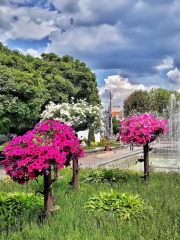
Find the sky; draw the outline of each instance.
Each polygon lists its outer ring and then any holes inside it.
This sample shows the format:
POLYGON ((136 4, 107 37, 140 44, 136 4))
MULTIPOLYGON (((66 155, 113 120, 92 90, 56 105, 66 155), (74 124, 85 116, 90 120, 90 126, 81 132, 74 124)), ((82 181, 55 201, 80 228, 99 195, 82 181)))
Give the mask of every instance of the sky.
POLYGON ((99 92, 101 98, 106 110, 109 103, 111 90, 112 94, 112 105, 118 105, 123 106, 123 101, 133 92, 140 89, 149 91, 152 88, 162 87, 168 89, 180 90, 180 0, 115 0, 111 1, 107 0, 39 0, 0 0, 0 41, 11 49, 18 49, 25 54, 28 53, 39 58, 42 52, 53 52, 60 56, 69 55, 85 63, 96 74, 99 92))

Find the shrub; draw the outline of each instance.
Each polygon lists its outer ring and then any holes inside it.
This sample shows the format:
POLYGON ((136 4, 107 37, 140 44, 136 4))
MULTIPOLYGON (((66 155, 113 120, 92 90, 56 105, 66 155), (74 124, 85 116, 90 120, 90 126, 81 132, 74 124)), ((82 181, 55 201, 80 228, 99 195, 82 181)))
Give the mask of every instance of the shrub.
POLYGON ((106 145, 106 141, 107 141, 105 137, 104 136, 101 140, 101 143, 104 147, 106 145))
POLYGON ((98 145, 98 143, 96 142, 91 142, 91 144, 93 147, 97 147, 98 145))
POLYGON ((89 213, 97 214, 95 213, 103 214, 106 216, 116 216, 121 218, 125 220, 127 220, 131 219, 131 217, 143 216, 145 211, 153 210, 152 209, 152 207, 148 206, 144 202, 139 196, 137 193, 135 196, 129 193, 114 193, 112 189, 110 193, 102 192, 100 192, 100 194, 93 197, 90 197, 89 201, 86 203, 85 208, 86 208, 91 212, 89 213))
POLYGON ((91 170, 85 175, 84 180, 85 183, 99 183, 103 182, 116 183, 116 184, 122 181, 127 181, 134 177, 135 174, 135 176, 138 175, 138 178, 141 173, 138 171, 134 169, 125 170, 117 168, 115 169, 99 169, 91 170))
POLYGON ((83 141, 83 143, 84 141, 87 145, 88 141, 84 136, 83 141))
POLYGON ((84 182, 94 183, 107 182, 115 182, 124 180, 127 181, 126 175, 122 172, 118 170, 108 169, 97 169, 89 171, 85 176, 84 182))
POLYGON ((37 214, 42 212, 43 207, 43 203, 44 201, 42 197, 35 195, 31 193, 16 192, 14 193, 5 193, 1 192, 0 195, 0 215, 3 215, 3 219, 4 218, 11 220, 14 217, 16 217, 26 213, 31 214, 37 214))

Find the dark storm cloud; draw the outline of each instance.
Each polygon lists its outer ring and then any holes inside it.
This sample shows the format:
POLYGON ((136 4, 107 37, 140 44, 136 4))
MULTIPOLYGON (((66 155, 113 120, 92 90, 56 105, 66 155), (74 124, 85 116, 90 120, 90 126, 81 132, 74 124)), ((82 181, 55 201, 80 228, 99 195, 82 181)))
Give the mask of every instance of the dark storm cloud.
POLYGON ((53 3, 56 8, 63 13, 75 13, 80 11, 80 8, 78 4, 78 0, 64 0, 58 1, 60 0, 55 0, 53 3))
MULTIPOLYGON (((88 58, 85 54, 78 54, 84 58, 82 59, 89 60, 91 68, 112 69, 118 68, 123 75, 121 76, 126 77, 133 74, 135 78, 158 73, 154 67, 162 63, 162 60, 169 56, 175 57, 180 54, 178 46, 180 38, 178 36, 180 29, 180 5, 177 4, 177 1, 150 1, 125 1, 114 1, 113 4, 108 0, 105 7, 102 1, 95 2, 91 0, 87 9, 92 13, 83 16, 82 19, 80 15, 75 18, 75 25, 81 27, 99 26, 104 24, 108 24, 114 26, 123 38, 127 38, 129 42, 129 46, 114 45, 115 51, 108 51, 108 43, 105 43, 107 47, 107 52, 105 49, 102 42, 102 47, 98 49, 99 54, 94 53, 94 57, 88 54, 88 58)), ((179 57, 174 61, 179 68, 180 64, 179 57)), ((105 32, 104 34, 109 34, 105 32)))
MULTIPOLYGON (((148 77, 158 75, 159 71, 156 66, 161 65, 163 60, 169 56, 174 60, 174 66, 180 69, 180 49, 179 45, 180 37, 180 1, 170 0, 113 0, 115 1, 101 0, 96 1, 90 0, 83 1, 81 0, 39 0, 14 0, 10 1, 0 0, 0 5, 8 5, 14 6, 15 11, 18 6, 21 7, 21 10, 26 11, 29 18, 27 23, 33 23, 30 29, 30 31, 39 25, 39 27, 44 26, 43 32, 51 25, 45 36, 49 35, 52 42, 48 46, 48 51, 52 51, 62 56, 68 54, 85 62, 90 68, 95 70, 99 69, 104 70, 118 69, 120 76, 128 78, 131 84, 139 84, 142 78, 148 78, 151 84, 155 84, 154 80, 148 77), (55 30, 59 27, 59 31, 55 30)), ((7 13, 1 12, 0 17, 0 28, 9 31, 15 24, 20 25, 21 13, 8 17, 7 13)), ((13 32, 11 38, 23 37, 18 34, 13 32)), ((170 83, 171 78, 166 78, 167 83, 170 83)), ((160 79, 155 79, 163 84, 160 79)), ((33 35, 40 31, 36 30, 33 35)), ((147 84, 147 81, 143 81, 147 84)))
POLYGON ((48 0, 37 0, 39 1, 35 0, 29 0, 19 1, 13 0, 15 1, 10 1, 11 4, 14 4, 19 7, 29 7, 29 8, 33 7, 37 6, 35 7, 47 8, 49 4, 48 5, 48 0))
POLYGON ((7 5, 7 0, 0 0, 0 6, 4 6, 7 5))

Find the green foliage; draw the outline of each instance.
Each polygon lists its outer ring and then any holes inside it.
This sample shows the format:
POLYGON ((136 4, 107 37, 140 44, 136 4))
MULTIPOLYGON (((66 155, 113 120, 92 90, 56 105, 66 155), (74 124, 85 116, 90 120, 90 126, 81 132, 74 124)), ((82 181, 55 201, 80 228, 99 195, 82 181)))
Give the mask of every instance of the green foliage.
POLYGON ((125 171, 122 169, 117 168, 113 169, 103 169, 99 168, 101 169, 90 170, 84 177, 84 182, 87 183, 105 183, 117 184, 120 182, 124 181, 126 182, 132 178, 132 177, 137 180, 137 176, 139 177, 140 172, 139 172, 135 170, 131 171, 129 170, 125 171))
MULTIPOLYGON (((124 100, 123 109, 124 107, 124 114, 127 118, 133 109, 141 114, 145 113, 149 113, 158 114, 158 116, 163 116, 163 117, 168 119, 169 117, 169 112, 164 110, 166 110, 170 105, 171 99, 170 100, 172 92, 175 95, 177 103, 180 99, 180 94, 178 91, 174 91, 174 90, 169 91, 166 89, 160 88, 156 88, 158 89, 151 89, 150 92, 139 90, 137 90, 134 92, 124 100)), ((177 108, 178 108, 178 104, 177 104, 177 108)))
POLYGON ((9 193, 5 193, 1 192, 0 195, 0 215, 3 215, 3 218, 7 220, 14 220, 14 216, 15 217, 26 214, 31 215, 36 213, 37 214, 42 212, 43 208, 43 199, 39 198, 41 197, 33 194, 20 192, 9 193))
POLYGON ((0 65, 0 133, 2 134, 12 132, 20 134, 25 132, 30 129, 32 129, 37 120, 38 120, 42 105, 45 101, 44 94, 45 90, 43 86, 43 81, 41 76, 34 74, 23 72, 18 71, 20 70, 13 69, 9 69, 8 67, 0 65))
MULTIPOLYGON (((151 89, 150 93, 151 101, 151 110, 152 112, 156 112, 159 113, 160 116, 163 116, 163 110, 164 110, 170 105, 170 101, 171 91, 166 90, 168 89, 159 88, 157 89, 151 89)), ((168 115, 167 117, 169 117, 168 115)))
POLYGON ((97 169, 93 170, 90 170, 85 176, 84 182, 87 183, 101 183, 105 182, 116 183, 120 181, 127 181, 127 176, 122 172, 118 170, 110 169, 97 169))
POLYGON ((93 197, 90 197, 89 201, 86 203, 85 208, 87 208, 91 213, 96 214, 98 213, 105 214, 105 216, 116 216, 121 218, 125 220, 127 220, 133 217, 136 217, 143 216, 144 212, 144 211, 151 210, 152 208, 148 206, 146 206, 144 202, 137 193, 135 196, 129 193, 125 193, 115 192, 111 189, 111 193, 105 192, 101 192, 97 195, 93 197))
POLYGON ((23 134, 28 130, 32 129, 35 123, 39 121, 40 115, 45 108, 46 105, 51 101, 55 103, 70 102, 71 97, 74 97, 75 103, 79 99, 87 99, 87 102, 93 105, 99 104, 100 100, 97 87, 96 76, 86 65, 78 60, 74 60, 73 57, 67 55, 62 58, 53 53, 48 54, 44 53, 42 55, 42 59, 34 57, 28 54, 26 56, 22 54, 17 50, 10 50, 0 42, 0 121, 0 133, 2 134, 12 132, 19 134, 23 134))
POLYGON ((7 147, 8 143, 9 142, 7 142, 3 143, 0 147, 0 150, 3 150, 6 145, 7 147))
POLYGON ((140 113, 144 113, 149 111, 150 109, 150 97, 147 91, 137 90, 136 90, 129 96, 124 100, 123 105, 124 113, 125 117, 128 117, 131 111, 135 109, 136 110, 140 113))
POLYGON ((96 147, 98 146, 98 142, 91 142, 91 146, 96 147))
MULTIPOLYGON (((180 189, 179 185, 180 179, 180 174, 172 173, 150 173, 150 181, 145 184, 143 179, 136 180, 132 177, 128 182, 123 181, 119 184, 112 184, 111 188, 114 189, 114 193, 129 193, 134 196, 138 193, 147 205, 153 207, 153 215, 148 211, 144 211, 143 216, 139 214, 137 217, 132 217, 130 222, 123 220, 119 217, 111 217, 110 212, 107 217, 102 214, 88 214, 88 209, 83 207, 89 201, 89 197, 97 195, 101 192, 110 193, 110 186, 106 183, 96 184, 86 184, 82 181, 84 176, 89 170, 84 168, 79 174, 79 181, 80 189, 76 192, 68 183, 72 177, 72 169, 68 168, 64 168, 60 172, 63 178, 53 184, 53 191, 57 198, 55 205, 61 206, 57 212, 53 212, 52 216, 44 221, 40 225, 37 217, 30 220, 21 215, 14 224, 9 224, 3 219, 3 215, 0 216, 0 240, 52 239, 62 239, 73 240, 77 239, 86 240, 92 239, 105 240, 145 240, 156 239, 160 240, 171 239, 179 239, 180 233, 179 223, 180 215, 180 201, 178 201, 180 194, 180 189)), ((39 183, 32 181, 24 185, 20 185, 14 182, 6 184, 0 186, 1 192, 27 192, 32 193, 36 190, 42 191, 43 187, 43 177, 38 178, 39 183)), ((128 174, 135 176, 133 172, 128 174)))
POLYGON ((113 133, 116 134, 118 134, 116 133, 120 130, 118 130, 119 124, 120 121, 115 118, 112 118, 113 129, 113 133))
POLYGON ((92 126, 90 126, 88 134, 88 142, 89 148, 91 146, 91 142, 95 142, 94 129, 92 126))
POLYGON ((83 143, 84 141, 87 145, 88 141, 84 136, 83 141, 83 143))
POLYGON ((100 142, 102 146, 105 146, 107 141, 105 137, 103 137, 100 142))

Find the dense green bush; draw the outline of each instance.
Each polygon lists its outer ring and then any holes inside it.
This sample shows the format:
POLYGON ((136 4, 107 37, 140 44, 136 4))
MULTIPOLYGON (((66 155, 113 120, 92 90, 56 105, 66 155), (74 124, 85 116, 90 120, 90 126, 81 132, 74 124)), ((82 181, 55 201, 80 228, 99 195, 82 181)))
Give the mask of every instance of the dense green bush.
POLYGON ((0 215, 2 215, 4 219, 9 220, 14 220, 14 217, 18 217, 21 215, 27 214, 30 215, 41 213, 43 209, 43 198, 34 194, 34 193, 15 192, 13 193, 5 193, 1 192, 0 195, 0 215))
POLYGON ((106 216, 116 216, 121 218, 125 220, 131 219, 133 217, 143 217, 144 212, 148 210, 148 211, 152 211, 152 207, 148 206, 144 202, 139 196, 138 194, 134 195, 127 193, 114 192, 112 188, 110 193, 104 192, 100 192, 99 194, 89 198, 89 201, 86 203, 85 208, 87 208, 91 213, 96 214, 103 214, 106 216))
POLYGON ((138 180, 141 173, 139 171, 132 169, 134 170, 125 170, 117 168, 111 169, 100 168, 100 169, 91 170, 87 173, 84 176, 84 182, 87 183, 103 183, 120 184, 118 183, 124 181, 126 182, 132 178, 138 180))

